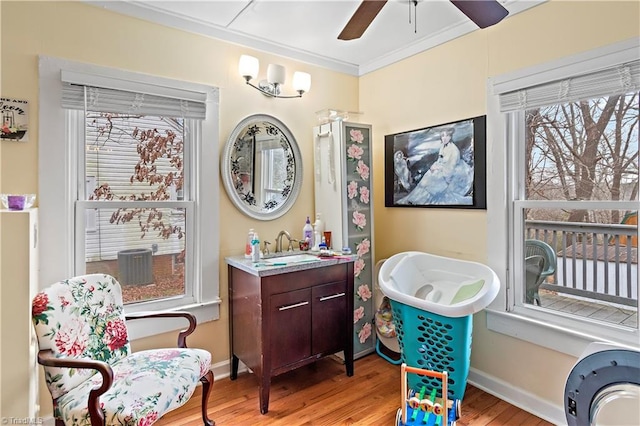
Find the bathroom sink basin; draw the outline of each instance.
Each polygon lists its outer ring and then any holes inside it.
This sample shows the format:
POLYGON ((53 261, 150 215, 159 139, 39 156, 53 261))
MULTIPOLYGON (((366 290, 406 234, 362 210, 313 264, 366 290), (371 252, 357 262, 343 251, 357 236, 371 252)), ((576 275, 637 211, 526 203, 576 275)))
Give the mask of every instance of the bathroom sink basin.
POLYGON ((307 262, 322 261, 319 257, 313 255, 305 254, 297 254, 293 255, 288 255, 277 257, 265 259, 262 261, 267 265, 286 265, 307 262))

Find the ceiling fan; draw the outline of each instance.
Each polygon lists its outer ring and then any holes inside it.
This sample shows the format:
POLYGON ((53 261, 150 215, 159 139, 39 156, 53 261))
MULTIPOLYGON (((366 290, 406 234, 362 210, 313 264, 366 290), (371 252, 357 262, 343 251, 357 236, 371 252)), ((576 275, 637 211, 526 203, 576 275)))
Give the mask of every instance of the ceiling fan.
MULTIPOLYGON (((458 9, 481 28, 485 28, 493 25, 499 22, 509 14, 508 10, 503 7, 497 0, 450 0, 458 9)), ((337 38, 343 40, 351 40, 360 38, 380 11, 384 7, 388 0, 363 0, 360 5, 337 38)), ((417 0, 409 0, 415 5, 417 5, 417 0)))

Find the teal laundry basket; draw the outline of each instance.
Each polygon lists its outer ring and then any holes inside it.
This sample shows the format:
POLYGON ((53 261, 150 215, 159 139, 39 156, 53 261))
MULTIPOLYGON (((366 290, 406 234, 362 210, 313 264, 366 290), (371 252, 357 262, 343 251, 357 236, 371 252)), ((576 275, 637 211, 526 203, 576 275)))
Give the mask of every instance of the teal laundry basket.
MULTIPOLYGON (((422 252, 411 251, 399 253, 388 258, 381 266, 378 278, 380 289, 390 300, 394 323, 402 360, 407 366, 439 372, 448 371, 447 398, 461 401, 464 396, 470 365, 472 338, 472 316, 487 306, 498 294, 500 283, 494 271, 486 265, 476 262, 450 258, 422 252)), ((410 388, 418 392, 421 388, 442 390, 441 381, 429 377, 410 374, 407 379, 410 388)))
MULTIPOLYGON (((442 372, 448 371, 448 398, 462 400, 464 395, 470 364, 472 336, 472 315, 460 317, 448 317, 419 309, 396 301, 391 300, 391 304, 394 322, 403 362, 410 366, 442 372)), ((420 390, 424 385, 428 389, 437 389, 441 392, 441 382, 437 379, 413 374, 409 374, 407 379, 410 388, 420 390)))

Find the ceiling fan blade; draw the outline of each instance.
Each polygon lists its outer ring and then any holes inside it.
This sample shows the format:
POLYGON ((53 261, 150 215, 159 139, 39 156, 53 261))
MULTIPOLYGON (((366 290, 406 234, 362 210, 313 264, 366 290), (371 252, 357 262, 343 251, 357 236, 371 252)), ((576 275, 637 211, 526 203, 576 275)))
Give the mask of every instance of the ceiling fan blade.
POLYGON ((450 0, 458 9, 481 28, 485 28, 496 24, 508 15, 508 10, 501 5, 498 1, 492 0, 450 0))
POLYGON ((380 11, 387 1, 388 0, 363 0, 360 5, 337 38, 343 40, 351 40, 360 38, 380 11))

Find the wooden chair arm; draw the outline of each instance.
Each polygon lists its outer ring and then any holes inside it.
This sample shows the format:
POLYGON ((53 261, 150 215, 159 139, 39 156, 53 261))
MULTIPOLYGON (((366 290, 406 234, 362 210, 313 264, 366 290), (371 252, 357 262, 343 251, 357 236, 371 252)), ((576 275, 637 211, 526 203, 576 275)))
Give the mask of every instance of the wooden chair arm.
POLYGON ((186 337, 193 333, 197 324, 195 316, 189 312, 183 311, 159 311, 155 312, 141 312, 126 314, 125 317, 126 320, 153 318, 174 318, 178 317, 185 318, 189 321, 189 327, 186 329, 179 332, 177 344, 179 348, 186 348, 186 337))
POLYGON ((107 391, 112 386, 113 380, 113 371, 111 367, 108 363, 101 361, 88 359, 68 358, 60 358, 55 356, 51 350, 40 350, 38 353, 38 363, 45 366, 52 367, 91 369, 96 370, 102 375, 102 384, 98 387, 91 390, 89 394, 88 403, 88 409, 92 426, 103 426, 105 423, 104 413, 100 407, 99 397, 107 391))

